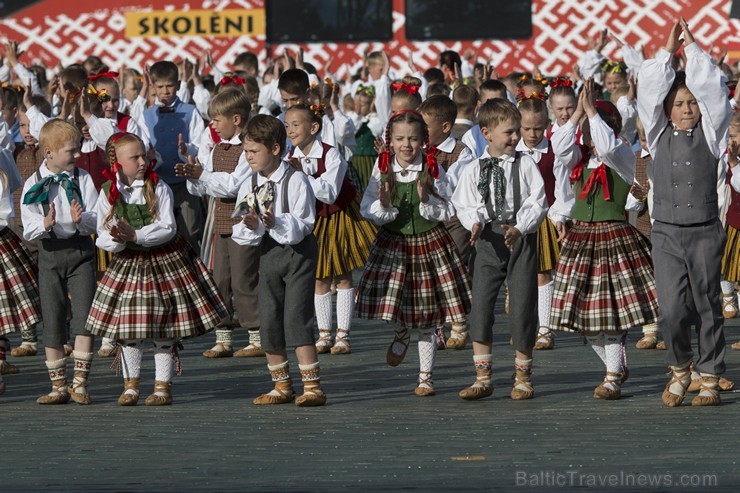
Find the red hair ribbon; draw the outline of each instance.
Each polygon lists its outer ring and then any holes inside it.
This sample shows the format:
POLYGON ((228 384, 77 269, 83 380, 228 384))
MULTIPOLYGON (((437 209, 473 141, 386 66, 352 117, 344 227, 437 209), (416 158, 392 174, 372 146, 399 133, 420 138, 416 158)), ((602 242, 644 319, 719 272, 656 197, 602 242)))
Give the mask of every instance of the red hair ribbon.
POLYGON ((69 99, 70 103, 74 103, 77 98, 83 93, 83 90, 81 89, 76 92, 69 94, 69 99))
POLYGON ((101 78, 111 78, 115 79, 119 76, 118 72, 109 71, 94 75, 89 75, 87 78, 88 81, 94 81, 101 78))
POLYGON ((554 88, 557 87, 561 86, 566 87, 573 87, 573 81, 568 78, 564 77, 556 77, 550 84, 550 86, 554 88))
POLYGON ((426 155, 427 165, 427 169, 430 175, 435 179, 439 179, 439 165, 437 159, 437 155, 441 152, 434 146, 430 146, 428 150, 426 155))
POLYGON ((104 169, 101 174, 110 181, 110 185, 108 193, 107 198, 110 204, 113 205, 120 199, 120 192, 118 188, 117 181, 118 179, 117 174, 120 164, 117 160, 109 169, 104 169))
POLYGON ((227 84, 232 83, 239 85, 244 85, 245 83, 245 79, 240 77, 223 77, 220 82, 222 86, 227 84))
POLYGON ((144 180, 151 180, 155 186, 155 188, 158 183, 159 179, 157 174, 154 169, 156 163, 156 159, 151 159, 150 164, 146 171, 144 176, 144 180))
POLYGON ((548 99, 544 92, 534 91, 527 96, 524 90, 520 89, 518 93, 516 98, 518 102, 522 103, 521 102, 528 99, 538 99, 544 102, 548 99))
POLYGON ((405 83, 401 82, 395 82, 390 85, 394 93, 403 90, 409 94, 412 95, 418 94, 419 90, 419 86, 405 83))
POLYGON ((378 158, 378 166, 380 174, 384 174, 388 173, 389 168, 391 160, 391 155, 389 149, 381 153, 378 158))
MULTIPOLYGON (((600 166, 593 170, 585 184, 579 196, 582 200, 586 198, 594 185, 595 184, 600 184, 603 192, 604 199, 608 201, 611 198, 608 183, 608 178, 605 164, 601 164, 600 166)), ((581 170, 583 167, 581 164, 580 166, 581 170)))

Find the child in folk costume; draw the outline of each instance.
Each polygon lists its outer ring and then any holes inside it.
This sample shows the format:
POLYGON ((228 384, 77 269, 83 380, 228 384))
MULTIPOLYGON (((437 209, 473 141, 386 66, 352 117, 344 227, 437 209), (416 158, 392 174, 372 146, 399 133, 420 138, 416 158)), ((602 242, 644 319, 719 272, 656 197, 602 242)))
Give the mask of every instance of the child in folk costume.
POLYGON ((353 164, 360 176, 363 188, 368 183, 377 154, 374 147, 375 141, 383 132, 384 125, 374 107, 376 96, 375 86, 359 84, 356 89, 354 96, 354 112, 347 115, 353 119, 356 130, 355 136, 356 146, 353 158, 353 164))
POLYGON ((548 207, 548 214, 543 220, 537 233, 538 276, 537 274, 539 328, 534 350, 546 350, 554 348, 554 335, 549 326, 553 288, 552 273, 556 267, 560 249, 559 243, 565 236, 565 223, 569 220, 570 206, 568 199, 571 195, 568 177, 568 163, 563 163, 556 159, 550 141, 545 135, 548 127, 548 110, 542 92, 538 92, 520 101, 518 108, 521 115, 521 139, 517 146, 517 151, 528 154, 534 159, 543 178, 548 207))
POLYGON ((236 313, 239 326, 245 328, 249 337, 248 345, 234 353, 232 335, 235 324, 231 315, 219 324, 216 331, 216 344, 202 355, 209 358, 232 357, 264 357, 259 336, 260 321, 257 290, 259 263, 259 247, 236 244, 231 237, 233 225, 241 219, 232 217, 239 187, 252 174, 243 151, 240 135, 249 119, 250 111, 249 100, 243 90, 232 88, 220 91, 210 102, 209 111, 212 120, 208 128, 217 133, 218 141, 200 166, 191 162, 176 165, 176 175, 188 178, 187 186, 190 193, 199 196, 209 196, 212 201, 209 207, 209 216, 206 222, 206 232, 212 238, 204 237, 204 244, 213 243, 213 253, 204 259, 207 265, 212 267, 214 279, 231 313, 236 313))
POLYGON ((627 377, 625 338, 629 328, 655 322, 658 308, 648 241, 625 219, 625 208, 634 176, 635 157, 630 148, 618 136, 621 129, 621 118, 614 105, 606 101, 593 101, 594 83, 589 79, 579 98, 578 106, 570 121, 553 134, 553 150, 563 162, 578 162, 570 175, 576 202, 572 215, 575 222, 562 243, 555 279, 551 323, 552 329, 581 332, 607 368, 605 379, 594 391, 594 398, 613 400, 621 398, 621 387, 627 377), (577 144, 576 129, 584 111, 588 118, 582 125, 584 145, 577 144))
POLYGON ((397 112, 391 117, 386 130, 386 140, 390 150, 381 152, 360 206, 363 216, 381 227, 373 245, 357 291, 357 313, 362 318, 383 320, 396 324, 394 341, 387 350, 387 363, 392 366, 398 366, 405 357, 410 338, 408 329, 419 329, 420 374, 415 394, 419 396, 435 395, 432 373, 436 351, 435 329, 445 323, 462 324, 470 310, 470 286, 466 268, 460 259, 453 241, 442 224, 454 215, 449 188, 444 170, 440 169, 429 143, 427 128, 421 115, 409 110, 397 112))
POLYGON ((672 407, 681 405, 690 382, 690 366, 694 355, 691 345, 691 326, 697 324, 699 356, 695 366, 702 376, 701 392, 690 403, 699 406, 720 404, 719 387, 720 376, 725 370, 725 345, 720 288, 722 257, 727 238, 719 217, 724 195, 717 192, 726 186, 725 172, 721 157, 725 150, 732 113, 721 71, 696 43, 685 21, 681 19, 674 24, 664 49, 659 50, 655 58, 643 62, 639 73, 638 112, 645 129, 650 152, 653 157, 651 190, 653 201, 652 250, 660 308, 660 322, 667 348, 666 359, 673 374, 662 395, 664 405, 672 407), (681 30, 685 41, 686 73, 676 73, 670 65, 673 55, 681 45, 681 30))
POLYGON ((349 334, 354 305, 354 291, 352 285, 352 271, 364 265, 369 253, 370 246, 377 232, 373 224, 363 219, 360 213, 360 199, 355 188, 346 176, 347 163, 336 149, 318 140, 322 124, 323 106, 308 106, 298 103, 285 112, 285 124, 288 137, 293 147, 289 155, 289 162, 306 174, 316 200, 316 221, 314 232, 318 246, 318 259, 314 303, 319 332, 316 348, 318 353, 346 354, 351 352, 349 334), (332 280, 337 284, 337 327, 336 338, 332 344, 331 336, 332 324, 332 280))
MULTIPOLYGON (((450 188, 453 192, 465 167, 474 160, 472 153, 463 143, 455 139, 451 134, 457 114, 456 104, 446 95, 435 95, 426 99, 419 108, 419 112, 423 117, 429 131, 429 143, 435 151, 437 162, 445 171, 450 188)), ((445 222, 445 227, 454 241, 463 264, 468 268, 471 257, 472 249, 470 242, 470 232, 463 227, 457 217, 453 216, 449 221, 445 222)), ((451 334, 442 347, 460 350, 465 348, 469 338, 466 320, 451 327, 451 334)), ((438 337, 444 337, 443 327, 438 327, 438 337)))
MULTIPOLYGON (((23 185, 22 179, 14 165, 11 152, 5 149, 0 149, 0 319, 0 370, 7 364, 5 360, 6 341, 5 335, 17 331, 28 331, 41 320, 41 314, 38 284, 38 268, 30 253, 21 240, 10 228, 12 205, 11 194, 23 185)), ((5 392, 5 384, 1 378, 4 372, 0 371, 0 395, 5 392)))
POLYGON ((269 370, 275 386, 273 390, 254 399, 254 405, 272 405, 288 403, 294 400, 297 406, 322 406, 326 401, 326 396, 320 386, 320 371, 314 338, 314 308, 313 297, 318 250, 312 231, 315 223, 315 200, 309 179, 281 158, 287 138, 285 126, 279 119, 265 115, 257 115, 249 121, 242 138, 247 160, 253 172, 251 178, 244 181, 237 197, 238 204, 235 214, 242 216, 243 220, 234 226, 232 238, 239 244, 261 246, 259 284, 258 288, 261 320, 260 331, 262 346, 265 351, 269 370), (304 387, 304 393, 296 399, 291 380, 286 350, 287 346, 294 346, 304 387))
POLYGON ((511 294, 509 320, 515 355, 515 378, 510 395, 513 400, 530 399, 535 392, 531 382, 533 348, 537 332, 537 314, 532 308, 537 295, 536 284, 537 263, 535 234, 547 212, 547 206, 544 183, 535 162, 529 155, 516 152, 521 126, 520 115, 515 105, 503 99, 496 98, 483 103, 479 112, 479 125, 488 145, 482 156, 465 169, 453 196, 453 201, 460 221, 471 233, 471 242, 477 247, 473 265, 473 307, 470 317, 470 331, 473 339, 474 361, 477 381, 458 393, 464 400, 475 400, 492 395, 492 329, 495 318, 493 308, 502 285, 506 280, 511 294))
POLYGON ((77 128, 68 122, 56 118, 44 124, 39 135, 39 145, 46 158, 37 171, 25 182, 21 209, 24 237, 27 241, 38 240, 39 256, 39 281, 46 363, 52 385, 52 391, 36 400, 40 404, 64 404, 71 398, 79 404, 91 404, 91 398, 86 388, 93 357, 93 335, 84 328, 84 320, 90 309, 95 290, 95 248, 91 235, 95 233, 96 215, 94 205, 98 196, 91 177, 88 173, 75 167, 79 153, 81 136, 77 128), (67 341, 67 328, 68 302, 71 298, 72 311, 69 326, 75 335, 74 360, 74 380, 67 389, 65 352, 64 345, 67 341))
POLYGON ((104 184, 96 207, 97 215, 98 247, 114 253, 113 259, 98 286, 86 325, 91 333, 121 341, 120 353, 125 389, 118 401, 119 405, 132 406, 138 403, 143 339, 154 340, 155 378, 154 392, 145 400, 148 406, 170 405, 173 399, 170 391, 174 362, 173 352, 178 339, 200 335, 214 328, 228 313, 213 281, 204 265, 182 237, 177 235, 172 192, 166 184, 158 179, 149 162, 143 142, 134 134, 120 133, 111 137, 106 148, 112 169, 106 173, 110 180, 104 184))

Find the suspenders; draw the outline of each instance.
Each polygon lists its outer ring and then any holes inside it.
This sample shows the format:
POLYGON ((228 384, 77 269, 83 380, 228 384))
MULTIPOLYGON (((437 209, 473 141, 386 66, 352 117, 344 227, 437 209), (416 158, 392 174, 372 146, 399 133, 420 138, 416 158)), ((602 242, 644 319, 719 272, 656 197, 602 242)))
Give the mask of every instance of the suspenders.
POLYGON ((493 194, 489 194, 489 198, 485 205, 489 216, 492 220, 490 225, 511 224, 516 224, 516 216, 521 205, 521 195, 520 172, 520 159, 521 155, 517 151, 511 170, 511 174, 513 185, 513 207, 513 219, 507 220, 504 221, 501 217, 497 217, 492 202, 493 194))
MULTIPOLYGON (((79 188, 79 168, 75 167, 72 179, 73 183, 79 188)), ((43 202, 42 203, 43 213, 46 217, 49 213, 50 207, 48 200, 43 202)), ((43 180, 42 179, 39 169, 37 169, 35 174, 36 174, 37 183, 43 180)), ((57 239, 57 236, 53 229, 49 232, 49 236, 53 239, 57 239)), ((79 231, 77 231, 73 237, 79 236, 79 231)))

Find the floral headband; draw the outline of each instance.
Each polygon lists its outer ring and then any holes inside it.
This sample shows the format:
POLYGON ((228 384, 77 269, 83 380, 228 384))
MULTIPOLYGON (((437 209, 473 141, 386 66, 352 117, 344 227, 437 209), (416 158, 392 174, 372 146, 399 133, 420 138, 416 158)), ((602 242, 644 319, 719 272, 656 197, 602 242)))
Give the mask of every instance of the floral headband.
POLYGON ((372 85, 365 85, 359 84, 356 89, 355 94, 355 95, 359 95, 361 94, 370 97, 375 97, 375 87, 372 85))
POLYGON ((107 89, 97 90, 92 84, 88 84, 87 94, 94 96, 99 102, 103 103, 111 100, 111 97, 107 93, 107 89))

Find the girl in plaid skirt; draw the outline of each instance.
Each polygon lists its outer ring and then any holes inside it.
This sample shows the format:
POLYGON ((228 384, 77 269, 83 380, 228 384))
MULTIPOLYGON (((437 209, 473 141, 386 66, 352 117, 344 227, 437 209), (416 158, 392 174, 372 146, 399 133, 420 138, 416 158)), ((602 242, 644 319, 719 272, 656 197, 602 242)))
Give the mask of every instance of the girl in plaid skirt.
POLYGON ((109 139, 106 151, 112 168, 106 174, 110 181, 104 184, 96 207, 98 215, 98 247, 116 254, 98 286, 86 326, 90 332, 119 341, 125 389, 117 402, 123 406, 137 405, 139 395, 140 370, 144 339, 153 339, 155 348, 155 391, 145 400, 148 406, 170 405, 172 401, 170 387, 176 358, 173 352, 177 339, 198 336, 214 328, 227 314, 227 310, 207 269, 190 247, 176 232, 172 193, 168 186, 159 180, 148 162, 143 142, 135 134, 119 133, 109 139))
POLYGON ((5 387, 2 377, 3 373, 17 372, 17 370, 5 361, 5 353, 11 345, 5 335, 12 332, 30 329, 41 320, 40 311, 40 302, 37 277, 38 269, 29 252, 23 243, 13 232, 9 226, 12 204, 11 194, 24 184, 16 168, 10 151, 0 148, 0 263, 1 267, 0 272, 0 395, 4 393, 5 387))
POLYGON ((285 112, 285 123, 288 137, 293 145, 289 158, 291 164, 306 175, 316 198, 316 220, 314 232, 318 245, 318 258, 315 287, 314 303, 319 332, 316 348, 318 353, 346 354, 350 352, 349 332, 354 306, 354 291, 352 285, 352 271, 364 265, 369 253, 370 246, 377 232, 373 224, 363 219, 360 213, 360 200, 355 188, 346 176, 347 163, 335 148, 321 142, 318 137, 322 127, 323 107, 299 103, 285 112), (337 284, 337 328, 336 339, 333 344, 331 340, 332 318, 332 280, 337 284))
POLYGON ((655 322, 657 318, 657 304, 654 277, 648 243, 640 233, 626 221, 624 212, 634 175, 635 157, 630 148, 618 138, 621 128, 620 114, 610 102, 593 100, 593 81, 589 80, 579 98, 577 109, 570 121, 553 134, 553 150, 563 162, 577 162, 571 174, 575 197, 575 205, 572 216, 576 222, 563 241, 556 271, 550 326, 558 330, 582 332, 606 367, 606 378, 594 391, 594 398, 612 400, 621 398, 621 385, 627 378, 625 339, 627 328, 655 322), (589 118, 582 123, 583 145, 577 145, 576 130, 584 111, 589 118))
POLYGON ((386 129, 386 140, 391 148, 379 156, 361 204, 362 215, 381 227, 373 245, 357 291, 357 313, 362 318, 383 320, 396 324, 395 337, 387 352, 388 365, 398 366, 404 358, 410 341, 408 328, 419 329, 420 374, 415 392, 418 396, 434 395, 432 373, 436 350, 434 329, 447 323, 458 324, 464 323, 471 306, 470 284, 465 267, 459 258, 455 244, 442 223, 451 219, 455 212, 450 200, 451 193, 443 170, 436 164, 436 148, 429 146, 427 128, 421 115, 414 111, 404 110, 392 115, 386 129))

